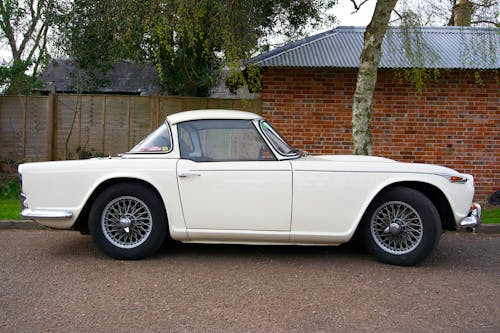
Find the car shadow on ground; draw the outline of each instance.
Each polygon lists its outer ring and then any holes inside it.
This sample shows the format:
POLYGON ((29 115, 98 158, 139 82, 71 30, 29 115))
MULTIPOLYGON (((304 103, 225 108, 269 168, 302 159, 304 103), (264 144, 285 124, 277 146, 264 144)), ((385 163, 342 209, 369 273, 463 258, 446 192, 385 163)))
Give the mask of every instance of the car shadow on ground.
MULTIPOLYGON (((189 259, 197 258, 203 260, 208 258, 231 259, 241 259, 266 258, 280 260, 302 258, 336 258, 337 260, 359 258, 364 260, 369 256, 360 244, 354 242, 350 242, 336 246, 311 246, 289 245, 255 245, 223 244, 208 244, 186 243, 175 241, 165 242, 155 255, 145 260, 150 260, 171 258, 180 259, 184 258, 189 259)), ((87 235, 77 235, 75 232, 73 237, 68 237, 60 240, 49 247, 50 254, 59 257, 83 258, 110 259, 96 245, 91 236, 87 235)))
MULTIPOLYGON (((245 261, 259 261, 266 260, 270 261, 293 262, 302 261, 307 262, 316 260, 323 263, 335 263, 364 264, 377 261, 367 253, 360 242, 352 241, 338 246, 309 246, 287 245, 243 245, 221 244, 202 244, 173 242, 167 243, 152 257, 145 259, 155 261, 182 260, 202 262, 218 260, 222 262, 245 261)), ((462 265, 469 267, 478 266, 478 258, 486 254, 479 254, 472 256, 456 256, 467 250, 462 248, 464 241, 474 242, 474 235, 450 232, 443 237, 435 252, 419 266, 439 266, 445 269, 462 265), (447 240, 457 237, 464 240, 459 242, 460 246, 447 240)), ((50 244, 47 249, 53 256, 66 259, 78 260, 86 259, 107 261, 112 259, 105 255, 96 245, 92 238, 88 235, 80 235, 73 232, 68 232, 68 237, 64 237, 56 242, 50 244)))
POLYGON ((244 259, 261 258, 263 257, 280 260, 303 258, 329 258, 336 257, 337 259, 348 258, 351 260, 356 257, 365 259, 368 255, 362 246, 358 244, 350 242, 336 246, 313 246, 291 245, 252 245, 230 244, 204 244, 171 242, 164 245, 153 258, 164 258, 168 257, 183 258, 222 258, 230 259, 235 258, 244 259))

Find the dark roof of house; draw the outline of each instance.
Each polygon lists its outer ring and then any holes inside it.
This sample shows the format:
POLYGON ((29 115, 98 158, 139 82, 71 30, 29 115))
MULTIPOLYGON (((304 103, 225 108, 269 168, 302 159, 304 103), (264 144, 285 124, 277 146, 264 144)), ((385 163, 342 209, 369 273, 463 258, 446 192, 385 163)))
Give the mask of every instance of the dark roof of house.
MULTIPOLYGON (((137 63, 129 61, 122 61, 113 66, 98 82, 92 82, 92 76, 83 71, 80 82, 82 82, 79 91, 85 93, 118 94, 149 95, 165 94, 166 92, 160 89, 158 73, 156 69, 152 64, 146 63, 137 63)), ((77 73, 75 65, 71 59, 57 59, 50 62, 40 77, 43 86, 34 90, 45 94, 49 92, 52 86, 55 86, 56 92, 63 93, 77 93, 77 73)), ((210 89, 210 97, 217 98, 235 99, 248 98, 254 98, 258 95, 248 92, 248 88, 239 89, 237 94, 232 94, 226 86, 225 81, 229 70, 225 69, 216 85, 210 89)))
MULTIPOLYGON (((382 45, 382 57, 379 68, 408 68, 417 67, 447 69, 500 69, 500 28, 452 27, 389 27, 382 45)), ((332 30, 302 39, 253 58, 248 61, 263 67, 328 67, 355 68, 359 67, 359 60, 362 49, 365 27, 339 27, 332 30)))
MULTIPOLYGON (((83 71, 80 77, 83 78, 80 90, 84 92, 147 95, 156 94, 160 91, 158 76, 156 69, 152 64, 144 63, 135 63, 127 61, 123 61, 116 64, 99 79, 99 83, 92 84, 92 77, 87 72, 83 71)), ((72 93, 77 91, 77 77, 76 68, 72 60, 68 59, 56 59, 49 64, 41 76, 42 88, 37 90, 44 91, 49 91, 51 86, 55 86, 57 92, 61 92, 72 93)))

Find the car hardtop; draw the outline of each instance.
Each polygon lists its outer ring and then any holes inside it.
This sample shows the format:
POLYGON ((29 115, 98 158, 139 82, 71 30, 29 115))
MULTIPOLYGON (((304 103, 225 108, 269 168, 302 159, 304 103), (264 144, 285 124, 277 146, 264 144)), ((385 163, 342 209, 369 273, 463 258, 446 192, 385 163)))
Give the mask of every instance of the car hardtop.
POLYGON ((243 111, 230 110, 218 109, 210 109, 206 110, 198 110, 186 111, 177 113, 170 115, 166 118, 168 123, 173 125, 178 123, 196 120, 208 120, 212 119, 217 120, 217 119, 224 120, 243 120, 264 119, 260 115, 249 112, 243 111))

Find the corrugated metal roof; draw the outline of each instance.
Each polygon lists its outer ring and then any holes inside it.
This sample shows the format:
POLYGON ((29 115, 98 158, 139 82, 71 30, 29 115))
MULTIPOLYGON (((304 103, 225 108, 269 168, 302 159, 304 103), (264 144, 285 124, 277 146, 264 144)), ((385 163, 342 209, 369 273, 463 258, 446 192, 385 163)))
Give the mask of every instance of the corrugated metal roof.
MULTIPOLYGON (((406 68, 417 67, 451 69, 500 69, 500 28, 452 27, 389 27, 382 45, 382 57, 379 68, 406 68)), ((359 58, 363 47, 364 27, 339 27, 332 30, 297 41, 250 59, 249 62, 265 67, 331 67, 354 68, 359 67, 359 58)))

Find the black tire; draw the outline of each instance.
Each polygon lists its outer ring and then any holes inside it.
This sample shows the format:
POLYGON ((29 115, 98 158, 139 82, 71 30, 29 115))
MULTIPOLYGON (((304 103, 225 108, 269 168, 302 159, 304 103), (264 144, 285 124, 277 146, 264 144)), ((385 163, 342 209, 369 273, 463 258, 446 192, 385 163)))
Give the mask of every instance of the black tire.
POLYGON ((141 259, 153 255, 161 246, 165 239, 168 229, 166 213, 161 199, 155 192, 140 184, 127 182, 128 183, 119 183, 111 186, 98 195, 91 208, 89 216, 89 231, 99 248, 109 256, 116 259, 141 259))
POLYGON ((361 231, 363 242, 366 248, 377 260, 389 264, 407 266, 416 265, 430 255, 439 243, 441 232, 441 223, 439 213, 430 199, 420 192, 414 189, 403 187, 395 187, 380 195, 373 201, 364 216, 361 226, 361 231))

